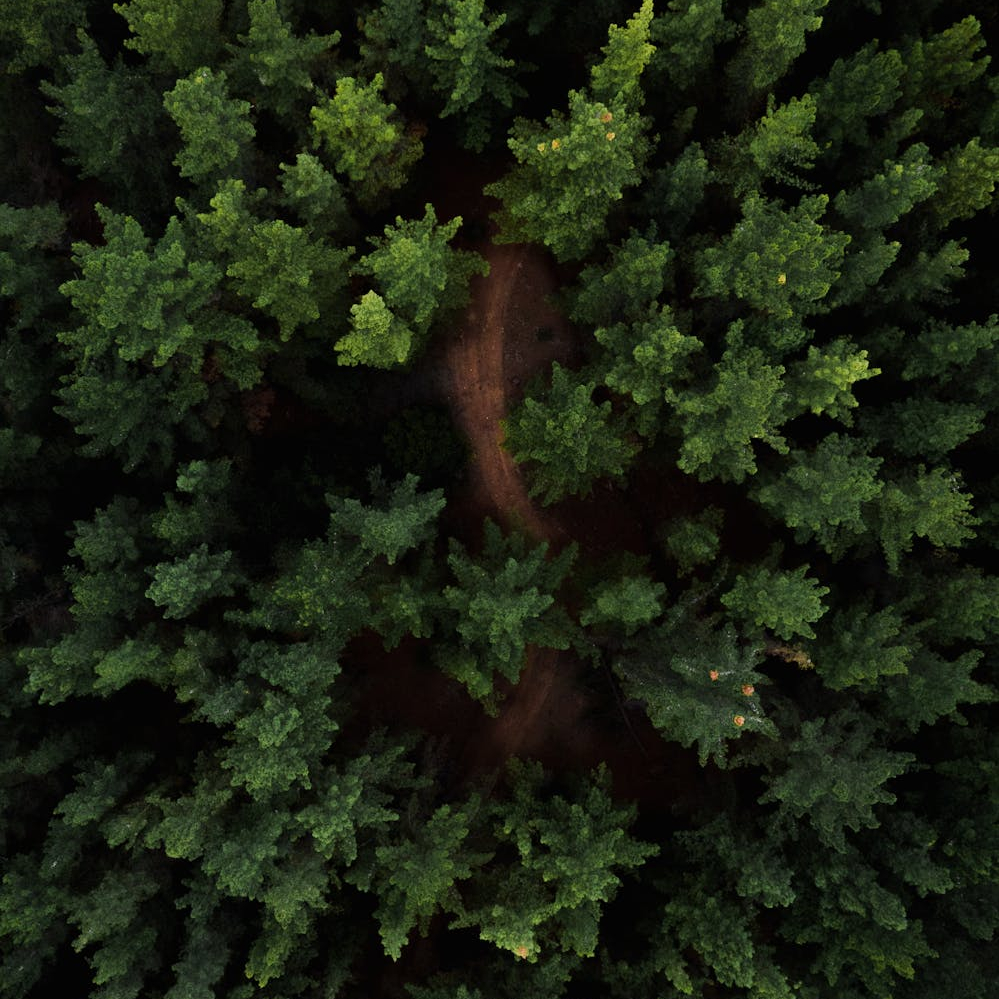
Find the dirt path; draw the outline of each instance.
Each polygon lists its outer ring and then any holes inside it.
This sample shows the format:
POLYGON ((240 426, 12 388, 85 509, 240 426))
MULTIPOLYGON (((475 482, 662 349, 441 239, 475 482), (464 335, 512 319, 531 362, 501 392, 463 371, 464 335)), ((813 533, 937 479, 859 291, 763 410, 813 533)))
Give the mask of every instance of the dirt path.
POLYGON ((480 505, 500 518, 508 528, 517 528, 540 540, 556 541, 566 537, 559 523, 530 498, 522 470, 503 447, 502 419, 507 415, 511 396, 516 395, 530 374, 547 368, 556 356, 565 354, 568 339, 564 321, 545 301, 545 296, 556 290, 553 273, 538 247, 519 245, 490 246, 485 254, 491 268, 487 277, 474 279, 471 304, 460 329, 448 345, 445 362, 448 372, 448 392, 455 418, 471 445, 472 488, 480 505), (551 338, 546 341, 538 340, 538 331, 551 338))

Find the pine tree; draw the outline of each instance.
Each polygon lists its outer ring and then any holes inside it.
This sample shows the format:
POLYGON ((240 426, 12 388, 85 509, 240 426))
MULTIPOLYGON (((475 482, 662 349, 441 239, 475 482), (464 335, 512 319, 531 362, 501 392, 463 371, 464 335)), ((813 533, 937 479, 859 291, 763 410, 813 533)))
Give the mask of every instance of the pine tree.
POLYGON ((311 109, 313 145, 326 151, 334 168, 349 180, 358 199, 366 206, 372 205, 383 191, 399 189, 406 182, 410 168, 422 156, 422 144, 419 139, 405 131, 395 112, 397 107, 380 97, 385 82, 382 74, 377 72, 369 84, 347 75, 339 77, 333 97, 324 98, 311 109))
POLYGON ((429 42, 424 49, 434 80, 434 88, 445 100, 441 118, 459 115, 463 118, 464 145, 480 152, 490 138, 491 119, 497 117, 496 105, 505 110, 510 108, 516 98, 524 96, 526 92, 513 81, 510 69, 516 66, 516 61, 501 56, 505 44, 495 36, 507 19, 506 14, 493 14, 487 11, 483 0, 437 0, 426 21, 429 42))
POLYGON ((341 36, 336 31, 328 35, 320 35, 310 32, 303 37, 294 35, 291 26, 283 17, 276 0, 249 0, 247 6, 250 27, 246 35, 237 35, 239 46, 229 46, 236 60, 232 70, 237 76, 242 73, 253 80, 254 90, 261 104, 272 108, 280 115, 288 115, 303 98, 314 90, 312 68, 338 44, 341 36))
POLYGON ((810 567, 803 565, 794 570, 773 570, 761 565, 736 575, 733 587, 721 596, 721 602, 735 618, 746 622, 750 628, 766 628, 782 639, 789 640, 798 635, 813 639, 816 635, 811 627, 826 611, 821 598, 830 592, 828 587, 820 585, 816 578, 804 575, 810 567))
POLYGON ((221 24, 223 13, 223 0, 130 0, 126 3, 113 3, 113 9, 125 19, 133 37, 126 39, 125 46, 150 57, 158 71, 172 72, 179 76, 189 74, 198 68, 215 64, 222 45, 221 24))
POLYGON ((621 477, 638 448, 623 437, 622 431, 612 422, 611 402, 596 404, 592 398, 596 383, 580 381, 556 362, 553 366, 551 386, 543 399, 526 398, 503 424, 506 437, 505 445, 517 462, 531 462, 531 495, 540 495, 543 503, 549 504, 572 494, 589 495, 595 479, 606 476, 621 477))
POLYGON ((454 538, 449 545, 448 564, 456 582, 443 588, 445 632, 456 635, 460 644, 453 648, 442 646, 439 653, 442 668, 465 685, 473 696, 492 707, 495 672, 515 683, 525 663, 528 644, 561 649, 568 648, 571 636, 568 619, 556 602, 555 593, 565 577, 576 555, 573 546, 548 561, 546 542, 530 550, 521 535, 503 536, 494 522, 486 520, 483 553, 474 560, 454 538))
POLYGON ((682 470, 704 481, 717 477, 725 481, 740 482, 757 470, 752 441, 760 439, 780 453, 787 453, 787 444, 777 430, 785 417, 787 394, 783 387, 783 367, 765 363, 766 355, 757 348, 744 346, 739 323, 730 328, 727 347, 720 361, 715 365, 712 382, 705 388, 668 390, 667 400, 675 408, 683 439, 677 464, 682 470))
POLYGON ((880 496, 884 486, 878 475, 883 459, 871 456, 869 443, 834 433, 822 439, 812 451, 793 449, 788 456, 789 465, 778 472, 769 470, 756 479, 752 492, 753 499, 793 529, 798 543, 811 539, 835 557, 841 556, 847 547, 858 542, 866 532, 864 505, 880 496))
POLYGON ((742 203, 743 219, 719 246, 707 248, 698 255, 697 267, 700 283, 694 294, 701 296, 736 296, 753 308, 778 318, 807 315, 823 309, 821 303, 838 277, 845 250, 850 241, 849 235, 830 230, 819 222, 828 204, 828 195, 805 196, 790 212, 753 192, 742 203))

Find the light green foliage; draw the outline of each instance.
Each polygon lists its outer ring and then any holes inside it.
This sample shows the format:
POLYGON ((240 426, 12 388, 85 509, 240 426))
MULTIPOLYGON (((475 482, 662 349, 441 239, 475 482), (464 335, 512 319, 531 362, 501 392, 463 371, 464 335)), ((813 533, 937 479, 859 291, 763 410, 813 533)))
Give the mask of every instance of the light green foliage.
POLYGON ((434 537, 437 517, 445 505, 444 493, 440 489, 425 493, 417 493, 419 478, 408 474, 402 481, 389 488, 376 477, 371 481, 377 505, 365 506, 356 500, 327 495, 327 502, 331 511, 331 528, 337 532, 357 537, 363 549, 373 557, 382 557, 392 566, 400 556, 411 549, 422 545, 434 537))
POLYGON ((810 134, 815 123, 816 107, 815 97, 806 93, 800 98, 791 98, 787 103, 775 107, 772 98, 768 102, 767 113, 755 126, 754 133, 748 142, 749 154, 761 177, 770 177, 795 186, 803 186, 793 171, 811 168, 820 149, 810 134))
POLYGON ((467 686, 472 696, 489 703, 496 671, 515 683, 523 668, 529 644, 565 649, 569 645, 569 627, 564 611, 556 605, 554 594, 567 574, 576 554, 573 546, 548 561, 546 542, 530 550, 521 535, 504 536, 493 522, 486 521, 483 553, 474 561, 458 542, 450 540, 448 563, 456 583, 444 587, 445 622, 460 641, 458 649, 441 648, 442 668, 467 686))
POLYGON ((919 203, 932 196, 936 190, 940 171, 929 163, 928 147, 920 142, 909 147, 897 161, 885 161, 883 172, 867 179, 858 187, 850 191, 841 191, 834 200, 833 207, 853 228, 880 231, 892 225, 919 203))
POLYGON ((83 359, 113 351, 125 361, 133 362, 145 359, 160 367, 180 352, 199 361, 205 345, 198 338, 193 316, 206 305, 220 277, 216 264, 192 258, 188 239, 177 219, 172 217, 162 237, 154 245, 135 219, 98 207, 98 212, 104 225, 104 245, 96 246, 80 243, 74 245, 74 262, 80 268, 81 276, 62 285, 60 291, 69 298, 86 322, 80 329, 59 333, 59 340, 73 348, 83 359))
POLYGON ((902 615, 891 606, 874 611, 868 600, 833 612, 823 620, 811 653, 815 670, 829 689, 840 690, 855 687, 867 691, 871 690, 881 676, 896 677, 906 672, 914 650, 919 647, 918 639, 907 627, 902 615))
POLYGON ((889 569, 897 572, 902 555, 911 551, 915 537, 925 538, 934 546, 943 548, 958 547, 974 535, 978 519, 972 514, 971 497, 961 490, 961 484, 956 474, 943 467, 928 469, 919 464, 913 473, 888 479, 883 491, 864 514, 882 547, 889 569))
POLYGON ((644 120, 637 113, 641 95, 639 76, 653 50, 648 41, 652 12, 650 0, 622 30, 613 25, 603 60, 592 67, 590 91, 569 91, 569 116, 555 111, 543 125, 517 118, 507 141, 518 163, 510 173, 484 190, 504 201, 498 216, 501 242, 533 241, 545 244, 559 260, 582 258, 603 235, 606 217, 614 202, 622 197, 623 188, 638 183, 648 148, 644 120))
POLYGON ((357 197, 366 205, 373 204, 382 191, 399 189, 406 181, 410 167, 423 155, 420 140, 406 133, 395 112, 395 105, 387 102, 380 96, 385 80, 380 72, 368 84, 348 75, 338 78, 334 95, 323 99, 311 109, 313 145, 326 150, 335 169, 348 178, 357 197))
POLYGON ((762 440, 780 453, 787 453, 787 444, 777 431, 785 416, 787 395, 783 387, 783 367, 766 364, 766 354, 756 347, 746 347, 742 342, 740 323, 730 329, 727 347, 707 386, 688 390, 669 390, 667 400, 675 407, 683 438, 677 465, 684 471, 703 481, 715 478, 739 483, 757 470, 752 441, 762 440))
MULTIPOLYGON (((906 64, 897 50, 878 51, 878 43, 873 41, 860 48, 852 57, 836 59, 825 79, 815 81, 807 88, 817 99, 816 135, 828 161, 838 158, 846 143, 865 149, 873 145, 872 126, 877 124, 877 119, 891 111, 902 95, 902 82, 906 74, 906 64)), ((894 156, 897 150, 891 148, 885 155, 894 156)))
POLYGON ((622 105, 636 109, 642 105, 644 98, 640 85, 641 76, 655 50, 655 46, 649 43, 651 25, 654 13, 652 0, 643 0, 642 5, 623 28, 612 24, 608 33, 608 42, 601 50, 603 58, 595 64, 591 72, 589 91, 594 99, 610 105, 622 105))
POLYGON ((610 257, 601 265, 584 267, 573 289, 570 316, 577 323, 606 327, 625 320, 638 320, 645 317, 648 306, 658 301, 665 288, 668 274, 667 266, 674 255, 668 243, 656 242, 654 229, 649 235, 643 235, 633 232, 621 243, 610 247, 610 257))
POLYGON ((113 9, 125 19, 133 36, 125 41, 126 46, 152 58, 158 68, 181 75, 189 73, 197 67, 212 64, 221 47, 220 24, 223 11, 223 0, 129 0, 129 3, 113 3, 113 9))
POLYGON ((983 53, 986 43, 982 35, 980 22, 971 14, 941 32, 930 35, 926 40, 916 39, 905 54, 906 74, 904 80, 906 97, 929 115, 936 117, 943 115, 946 99, 970 86, 986 71, 992 57, 983 53))
POLYGON ((661 583, 653 581, 646 576, 629 574, 610 579, 596 586, 591 593, 589 601, 580 613, 579 619, 582 626, 602 631, 609 626, 615 630, 621 630, 627 635, 632 635, 640 628, 648 625, 662 613, 662 604, 667 588, 661 583))
POLYGON ((310 32, 303 37, 296 36, 281 14, 277 0, 249 0, 247 7, 250 23, 248 34, 238 36, 239 46, 230 46, 236 61, 234 72, 244 69, 263 90, 257 90, 261 104, 274 108, 279 114, 289 114, 302 96, 314 90, 311 68, 340 41, 340 32, 322 36, 310 32))
POLYGON ((464 117, 465 144, 472 149, 481 150, 490 137, 490 120, 497 115, 496 104, 505 109, 510 108, 515 98, 524 95, 525 91, 515 83, 509 70, 516 66, 516 61, 501 56, 505 43, 496 35, 507 19, 507 14, 494 14, 486 10, 484 0, 440 0, 428 14, 426 25, 429 41, 424 50, 434 82, 434 90, 446 100, 440 116, 444 118, 458 114, 464 117))
POLYGON ((499 844, 516 852, 516 860, 506 866, 494 865, 463 892, 463 906, 453 926, 475 926, 483 940, 534 961, 542 945, 553 945, 581 956, 592 956, 596 949, 602 903, 612 900, 620 883, 619 874, 642 865, 658 848, 632 838, 627 830, 634 816, 633 809, 615 807, 609 793, 609 778, 603 767, 570 798, 559 795, 542 797, 543 772, 540 764, 513 760, 509 765, 511 800, 494 806, 494 834, 499 844))
POLYGON ((719 508, 711 506, 703 510, 693 517, 682 517, 669 521, 662 533, 669 555, 676 561, 680 575, 690 574, 698 565, 710 565, 718 554, 720 546, 720 534, 725 513, 719 508))
MULTIPOLYGON (((614 391, 631 397, 638 406, 644 407, 651 403, 661 403, 674 383, 687 374, 689 356, 699 351, 703 346, 697 338, 684 335, 677 326, 669 307, 651 308, 648 316, 629 325, 621 324, 596 330, 593 335, 608 353, 603 382, 614 391)), ((658 405, 650 407, 654 418, 658 405)))
POLYGON ((798 635, 813 639, 816 635, 811 627, 826 611, 821 599, 829 593, 829 588, 821 585, 815 577, 805 576, 810 566, 804 565, 794 570, 775 570, 760 566, 739 573, 731 589, 719 598, 733 616, 757 628, 764 627, 786 641, 798 635))
POLYGON ((835 557, 842 555, 846 547, 859 540, 866 528, 863 516, 864 505, 881 494, 883 486, 877 475, 883 459, 869 455, 869 446, 862 441, 837 434, 829 434, 811 451, 794 449, 789 456, 789 465, 781 472, 770 472, 758 479, 752 493, 755 500, 794 530, 798 543, 811 539, 835 557))
POLYGON ((347 221, 347 209, 343 190, 334 176, 326 170, 319 159, 311 154, 302 152, 298 154, 292 164, 280 163, 281 181, 285 203, 316 232, 336 232, 347 221))
POLYGON ((465 843, 481 803, 474 798, 458 808, 443 804, 415 832, 413 838, 376 847, 374 888, 370 888, 366 878, 360 885, 379 894, 379 904, 375 912, 385 953, 397 961, 412 929, 418 925, 425 934, 431 917, 439 908, 453 909, 458 899, 455 884, 471 877, 474 870, 490 859, 490 854, 475 851, 465 843))
POLYGON ((864 828, 875 828, 880 824, 874 808, 881 804, 893 804, 897 798, 884 786, 890 779, 904 773, 916 758, 912 754, 892 751, 879 747, 877 721, 857 708, 802 723, 800 731, 792 744, 783 769, 765 778, 768 788, 759 803, 776 802, 780 811, 798 819, 806 817, 825 846, 842 853, 847 849, 846 830, 857 832, 864 828))
POLYGON ((806 196, 790 211, 753 193, 742 204, 743 219, 719 246, 708 248, 699 254, 697 267, 700 283, 694 294, 718 296, 734 295, 756 309, 779 318, 786 318, 821 311, 821 302, 836 281, 850 236, 829 229, 818 221, 825 212, 829 200, 826 195, 806 196))
POLYGON ((785 384, 793 403, 799 410, 828 416, 848 426, 852 425, 852 411, 859 405, 851 390, 856 383, 875 377, 881 373, 881 368, 870 368, 867 350, 858 349, 850 340, 844 338, 833 341, 821 349, 810 345, 806 358, 790 366, 785 384))
POLYGON ((755 686, 766 680, 755 668, 761 658, 759 650, 739 643, 732 623, 719 624, 715 619, 701 616, 699 591, 693 589, 667 610, 663 623, 638 634, 629 648, 614 659, 612 665, 626 696, 643 701, 646 714, 664 738, 688 747, 696 744, 699 760, 703 766, 711 757, 717 765, 724 766, 728 741, 748 732, 775 735, 774 724, 764 715, 755 686))
POLYGON ((47 252, 58 244, 64 230, 65 221, 56 204, 51 203, 28 208, 18 208, 0 203, 0 296, 12 300, 7 329, 17 330, 32 326, 48 306, 60 300, 52 284, 54 268, 47 252))
POLYGON ((468 298, 468 283, 472 275, 488 273, 488 266, 478 254, 454 250, 448 245, 462 223, 460 216, 443 225, 438 223, 433 206, 427 203, 423 219, 405 220, 397 216, 394 226, 385 226, 383 237, 371 237, 373 251, 360 259, 355 266, 355 273, 371 277, 378 290, 368 292, 351 309, 352 331, 337 342, 338 362, 344 365, 364 364, 385 368, 407 363, 422 345, 431 326, 439 316, 464 306, 468 298))
POLYGON ((822 25, 822 17, 817 15, 830 0, 764 0, 746 13, 745 32, 741 50, 728 69, 733 89, 741 96, 741 92, 752 94, 765 91, 781 78, 791 65, 805 50, 807 33, 815 31, 822 25))
POLYGON ((991 205, 996 183, 999 178, 999 148, 980 145, 980 139, 976 135, 963 146, 955 147, 947 152, 938 164, 939 172, 936 194, 930 203, 937 225, 943 227, 956 220, 971 218, 980 210, 991 205))
POLYGON ((581 259, 604 235, 606 217, 614 202, 621 198, 624 187, 638 184, 647 148, 641 118, 625 108, 595 100, 582 92, 570 91, 568 116, 556 111, 543 126, 520 118, 515 121, 508 143, 518 163, 502 180, 486 186, 485 192, 503 200, 503 207, 497 215, 501 242, 534 241, 547 246, 558 260, 581 259))
POLYGON ((766 114, 733 139, 717 144, 720 161, 716 168, 723 179, 730 180, 734 193, 739 196, 758 190, 765 179, 772 179, 793 187, 806 188, 811 186, 799 176, 799 171, 812 169, 820 148, 812 137, 816 113, 816 100, 811 94, 806 93, 800 98, 792 98, 786 103, 776 107, 773 95, 768 98, 766 114))
POLYGON ((556 362, 553 366, 551 386, 542 399, 527 397, 504 422, 507 448, 518 462, 532 462, 530 495, 539 495, 546 505, 572 494, 588 495, 595 479, 606 476, 621 477, 638 447, 626 439, 612 420, 610 401, 597 405, 592 398, 596 382, 583 382, 556 362))
POLYGON ((158 564, 150 570, 153 581, 145 594, 155 605, 166 608, 163 612, 165 618, 180 618, 187 617, 207 600, 215 597, 232 595, 238 574, 230 565, 233 553, 229 551, 211 553, 207 544, 201 544, 186 557, 158 564))
POLYGON ((177 81, 176 86, 164 94, 164 106, 180 130, 183 145, 175 160, 182 176, 200 182, 210 183, 242 171, 249 146, 255 135, 255 129, 249 118, 250 102, 229 97, 226 74, 203 65, 177 81))
POLYGON ((262 220, 253 215, 248 206, 244 183, 240 180, 227 180, 210 200, 211 212, 197 214, 197 219, 218 252, 228 259, 227 274, 236 293, 276 320, 282 340, 287 340, 296 329, 319 318, 325 305, 334 300, 347 281, 343 266, 352 251, 336 249, 321 241, 313 240, 305 228, 292 226, 280 219, 262 220))
POLYGON ((734 36, 735 27, 725 19, 724 0, 669 0, 665 9, 655 16, 651 24, 650 37, 656 48, 649 67, 655 75, 664 73, 675 88, 686 89, 692 87, 701 77, 710 71, 715 47, 734 36))
POLYGON ((81 176, 99 178, 137 207, 146 203, 163 182, 161 175, 162 161, 149 158, 149 144, 161 141, 160 130, 166 121, 159 92, 151 85, 145 73, 124 65, 120 56, 110 68, 101 56, 93 39, 81 29, 77 36, 82 50, 77 54, 64 56, 60 63, 67 81, 59 86, 44 81, 40 85, 41 92, 55 103, 49 109, 60 122, 57 140, 68 153, 67 160, 78 167, 81 176), (141 194, 133 192, 140 169, 144 178, 141 194))
POLYGON ((473 273, 488 274, 488 265, 476 254, 454 250, 448 245, 460 227, 463 219, 459 216, 444 224, 439 223, 433 206, 427 203, 423 218, 406 220, 396 216, 395 225, 385 227, 383 236, 370 238, 373 250, 358 261, 355 271, 373 278, 386 302, 418 330, 426 330, 439 312, 463 307, 468 300, 467 281, 473 273))
POLYGON ((415 338, 413 330, 391 311, 380 294, 374 291, 368 291, 350 308, 351 330, 337 341, 333 348, 338 352, 337 362, 344 366, 366 365, 370 367, 387 369, 405 364, 413 354, 415 338))

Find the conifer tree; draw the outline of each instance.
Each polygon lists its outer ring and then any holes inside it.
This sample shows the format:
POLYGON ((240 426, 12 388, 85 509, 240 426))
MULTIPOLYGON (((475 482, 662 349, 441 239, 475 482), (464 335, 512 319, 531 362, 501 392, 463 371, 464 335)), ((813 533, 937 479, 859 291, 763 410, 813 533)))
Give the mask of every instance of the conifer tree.
POLYGON ((199 67, 212 66, 222 46, 221 26, 224 0, 129 0, 127 3, 113 3, 113 9, 125 19, 132 34, 125 42, 126 46, 152 58, 158 70, 175 73, 179 76, 190 74, 199 67))
POLYGON ((439 654, 442 668, 465 685, 473 696, 493 707, 494 673, 498 673, 515 683, 525 663, 528 644, 561 649, 569 647, 570 631, 566 614, 556 603, 554 595, 567 573, 576 555, 573 546, 548 561, 546 542, 530 550, 521 535, 504 536, 493 522, 486 520, 483 554, 474 560, 456 540, 450 539, 448 564, 456 581, 443 589, 447 630, 458 637, 458 647, 442 647, 439 654))
MULTIPOLYGON (((596 382, 583 382, 556 363, 552 366, 552 385, 543 400, 527 397, 504 423, 506 446, 518 462, 531 462, 531 495, 541 495, 543 503, 549 504, 572 494, 588 495, 595 479, 605 476, 621 477, 638 447, 624 438, 622 432, 612 421, 610 401, 597 404, 592 399, 596 382)), ((659 350, 668 354, 670 346, 664 345, 659 350)))

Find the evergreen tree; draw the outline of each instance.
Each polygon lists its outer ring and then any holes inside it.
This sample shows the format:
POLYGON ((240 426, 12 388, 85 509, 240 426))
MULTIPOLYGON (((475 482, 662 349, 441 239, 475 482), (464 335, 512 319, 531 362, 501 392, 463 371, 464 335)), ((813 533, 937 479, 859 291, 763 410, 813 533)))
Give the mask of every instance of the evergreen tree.
POLYGON ((546 542, 530 550, 521 535, 503 536, 495 523, 486 520, 483 554, 474 561, 460 544, 451 538, 447 561, 456 582, 443 588, 446 632, 456 635, 460 643, 455 647, 442 646, 438 655, 443 669, 464 684, 472 695, 492 708, 494 676, 497 672, 515 683, 525 663, 528 644, 561 649, 569 647, 570 631, 565 612, 557 605, 554 596, 575 558, 575 547, 570 547, 549 561, 546 542))
POLYGON ((380 97, 385 79, 378 72, 368 84, 346 75, 338 78, 334 95, 325 97, 311 109, 313 145, 326 151, 334 168, 348 179, 358 199, 366 206, 371 206, 384 191, 394 190, 405 184, 410 168, 422 155, 422 142, 404 129, 395 113, 397 107, 380 97))
POLYGON ((159 71, 175 72, 179 76, 190 74, 199 67, 212 66, 222 46, 221 25, 223 14, 223 0, 128 0, 128 3, 113 3, 113 9, 125 19, 132 34, 125 42, 126 46, 150 57, 159 71))
POLYGON ((580 382, 556 362, 553 367, 551 386, 543 400, 527 397, 503 424, 507 447, 517 462, 532 462, 531 495, 541 495, 543 503, 549 504, 572 494, 588 495, 596 478, 607 476, 620 477, 637 449, 612 422, 610 401, 596 404, 592 398, 596 382, 580 382))

